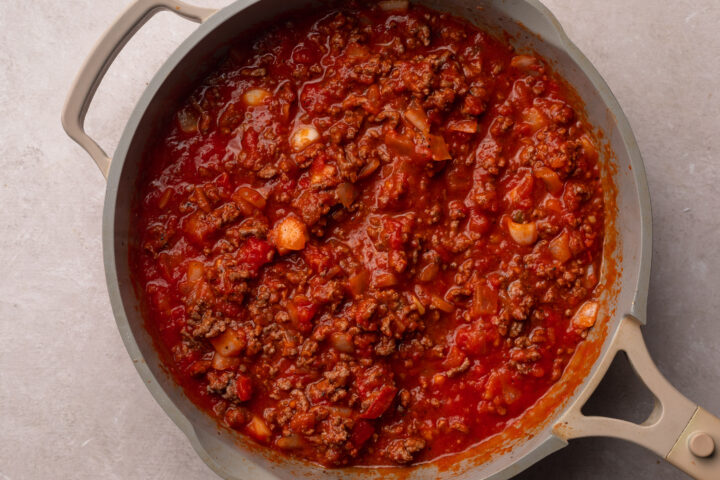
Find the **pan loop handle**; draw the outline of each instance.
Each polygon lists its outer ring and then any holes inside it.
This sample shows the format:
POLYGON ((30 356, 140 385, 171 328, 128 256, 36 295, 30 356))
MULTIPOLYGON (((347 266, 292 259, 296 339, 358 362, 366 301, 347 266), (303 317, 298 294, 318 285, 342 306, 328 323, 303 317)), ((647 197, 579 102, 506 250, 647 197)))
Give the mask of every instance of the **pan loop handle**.
POLYGON ((720 478, 720 420, 684 396, 664 378, 652 360, 643 339, 640 322, 630 316, 625 316, 610 346, 611 350, 591 380, 589 388, 585 390, 553 429, 555 435, 565 440, 593 436, 613 437, 636 443, 652 451, 692 477, 702 480, 716 480, 720 478), (592 394, 619 350, 626 353, 635 372, 655 397, 655 407, 647 419, 641 424, 613 418, 583 415, 581 409, 592 394))
POLYGON ((102 172, 103 176, 107 178, 111 160, 105 152, 84 130, 85 117, 90 104, 101 81, 110 66, 121 50, 137 31, 155 14, 164 10, 171 11, 187 19, 200 23, 208 19, 217 10, 192 6, 180 1, 168 0, 137 0, 128 7, 98 41, 76 77, 66 100, 62 113, 62 124, 67 134, 88 152, 102 172))

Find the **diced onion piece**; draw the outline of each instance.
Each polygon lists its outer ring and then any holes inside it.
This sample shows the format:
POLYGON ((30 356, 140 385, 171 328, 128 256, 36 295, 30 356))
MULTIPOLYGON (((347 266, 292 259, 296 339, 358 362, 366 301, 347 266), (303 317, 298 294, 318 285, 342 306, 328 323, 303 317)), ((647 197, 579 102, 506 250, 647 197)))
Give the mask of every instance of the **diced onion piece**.
POLYGON ((416 306, 417 310, 420 315, 424 315, 426 311, 425 307, 417 296, 413 294, 411 294, 412 299, 415 306, 416 306))
POLYGON ((431 304, 436 308, 440 310, 448 313, 453 311, 455 307, 453 304, 436 295, 431 296, 431 304))
POLYGON ((477 121, 473 120, 457 120, 459 121, 450 122, 448 125, 448 129, 452 131, 460 132, 465 133, 476 133, 478 128, 477 121))
POLYGON ((243 216, 252 216, 255 211, 255 207, 242 198, 240 195, 233 195, 232 198, 236 206, 243 216))
POLYGON ((302 448, 304 446, 304 442, 300 436, 295 434, 291 434, 291 435, 277 439, 276 444, 277 447, 285 450, 302 448))
POLYGON ((428 135, 429 146, 432 156, 433 160, 437 161, 441 161, 448 160, 452 158, 449 152, 446 144, 442 136, 436 135, 428 135))
POLYGON ((355 296, 361 295, 363 293, 367 290, 369 283, 369 275, 367 271, 363 269, 359 272, 349 277, 348 282, 349 288, 352 294, 355 296))
POLYGON ((533 189, 534 185, 534 181, 532 175, 526 174, 516 185, 516 186, 507 193, 505 197, 510 204, 513 205, 531 196, 533 189))
POLYGON ((511 236, 516 243, 525 246, 531 245, 536 242, 538 235, 537 228, 535 222, 524 223, 517 223, 511 220, 508 220, 508 229, 511 236))
POLYGON ((409 0, 384 0, 379 2, 378 1, 378 6, 385 11, 406 11, 409 6, 409 0))
POLYGON ((226 370, 231 369, 235 367, 239 364, 239 358, 226 356, 215 352, 213 356, 212 363, 212 368, 219 370, 226 370))
POLYGON ((343 332, 336 332, 331 335, 330 340, 333 347, 337 350, 344 353, 354 353, 354 346, 352 341, 352 337, 349 333, 343 332))
POLYGON ((195 283, 203 278, 204 272, 204 263, 197 261, 189 261, 187 269, 187 281, 190 283, 195 283))
POLYGON ((377 274, 374 279, 374 283, 375 287, 379 288, 383 288, 390 287, 396 285, 398 281, 396 276, 394 274, 386 272, 377 274))
POLYGON ((242 200, 250 204, 256 208, 260 210, 264 209, 266 205, 266 200, 264 196, 259 192, 253 188, 245 187, 240 187, 237 191, 233 193, 233 200, 237 199, 242 200))
POLYGON ((548 125, 548 120, 546 116, 538 109, 534 107, 531 107, 523 110, 522 115, 523 120, 530 125, 533 131, 536 131, 548 125))
POLYGON ((420 273, 418 275, 418 280, 421 282, 429 282, 433 280, 439 271, 439 264, 435 262, 432 262, 421 269, 420 273))
POLYGON ((356 194, 355 189, 351 183, 345 182, 337 186, 336 192, 338 200, 345 208, 349 208, 354 201, 356 194))
POLYGON ((251 436, 257 440, 262 441, 266 441, 271 435, 271 431, 263 419, 256 415, 254 415, 250 421, 247 426, 248 432, 251 436))
POLYGON ((531 69, 538 66, 538 61, 536 57, 527 55, 517 55, 512 58, 510 63, 511 67, 515 68, 519 70, 524 71, 531 69))
POLYGON ((179 111, 177 117, 178 124, 181 130, 186 133, 194 133, 198 131, 199 114, 195 110, 190 107, 186 107, 179 111))
POLYGON ((586 302, 579 308, 572 321, 573 325, 574 326, 579 329, 587 329, 593 326, 596 321, 599 309, 598 303, 593 301, 586 302))
POLYGON ((408 122, 410 123, 421 132, 426 134, 429 132, 430 128, 426 114, 421 108, 409 108, 403 113, 408 122))
POLYGON ((306 225, 298 218, 294 216, 287 216, 274 225, 271 235, 271 239, 278 248, 289 250, 302 250, 305 246, 308 237, 306 225))
POLYGON ((583 135, 580 139, 584 153, 588 158, 593 160, 597 159, 597 149, 592 141, 587 135, 583 135))
POLYGON ((569 246, 569 237, 567 232, 563 231, 562 233, 549 242, 549 249, 552 256, 557 260, 563 263, 570 259, 572 255, 569 246))
POLYGON ((306 148, 317 141, 321 137, 318 131, 313 125, 306 125, 298 128, 293 134, 291 140, 291 144, 293 149, 298 152, 306 148))
POLYGON ((324 165, 323 167, 311 169, 310 181, 311 185, 319 185, 329 181, 333 177, 335 173, 335 167, 331 165, 324 165))
POLYGON ((595 270, 595 266, 592 264, 588 265, 585 277, 583 280, 583 286, 589 290, 590 290, 596 286, 598 279, 595 270))
POLYGON ((406 136, 398 134, 395 130, 390 130, 385 134, 384 139, 386 144, 391 148, 397 152, 403 155, 411 155, 415 150, 415 145, 412 140, 412 139, 406 136))
POLYGON ((547 126, 548 120, 546 116, 535 107, 531 107, 523 110, 522 115, 523 121, 529 124, 532 130, 536 131, 547 126))
POLYGON ((364 166, 358 173, 358 179, 364 178, 372 174, 380 165, 379 159, 374 158, 364 166))
POLYGON ((546 210, 551 211, 557 213, 562 213, 562 206, 561 202, 557 199, 552 197, 548 197, 543 203, 542 205, 546 210))
POLYGON ((249 106, 258 106, 263 104, 267 98, 271 97, 271 93, 267 90, 260 88, 254 88, 247 91, 242 95, 242 99, 245 104, 249 106))
POLYGON ((241 330, 228 329, 220 335, 210 340, 216 352, 222 356, 229 357, 234 357, 239 355, 246 346, 246 340, 245 333, 241 330))
POLYGON ((558 175, 555 171, 547 167, 536 168, 533 172, 535 177, 543 181, 549 193, 556 195, 562 192, 563 184, 558 175))

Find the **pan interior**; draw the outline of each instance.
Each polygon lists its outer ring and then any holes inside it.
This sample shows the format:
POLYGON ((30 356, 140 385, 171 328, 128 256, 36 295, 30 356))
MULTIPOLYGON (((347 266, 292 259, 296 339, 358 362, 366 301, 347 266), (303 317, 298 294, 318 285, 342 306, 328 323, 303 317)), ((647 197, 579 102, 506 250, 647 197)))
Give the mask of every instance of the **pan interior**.
POLYGON ((590 335, 586 354, 575 356, 565 377, 548 394, 552 407, 522 416, 516 423, 519 434, 503 436, 469 451, 408 470, 355 468, 342 470, 328 470, 284 457, 255 445, 241 436, 219 428, 214 421, 195 407, 164 370, 143 321, 142 308, 130 279, 127 242, 133 237, 131 211, 135 187, 146 148, 167 114, 227 52, 227 46, 239 33, 297 8, 297 3, 278 0, 240 1, 218 12, 180 46, 156 75, 136 107, 120 141, 109 175, 103 229, 105 265, 112 306, 125 344, 141 375, 158 402, 190 439, 203 460, 224 478, 291 479, 303 475, 315 478, 365 478, 393 474, 420 479, 428 478, 508 478, 565 444, 551 433, 552 426, 562 415, 563 407, 582 389, 623 315, 631 314, 644 319, 648 272, 649 204, 642 165, 635 142, 626 120, 609 89, 589 63, 567 40, 547 10, 535 1, 508 0, 500 3, 489 0, 426 0, 419 3, 463 17, 496 35, 508 34, 510 42, 520 51, 535 51, 550 61, 556 71, 574 87, 583 102, 588 122, 596 128, 604 146, 603 171, 607 185, 607 217, 616 219, 608 224, 602 277, 605 281, 603 321, 590 335), (563 387, 565 383, 576 386, 568 391, 563 387))

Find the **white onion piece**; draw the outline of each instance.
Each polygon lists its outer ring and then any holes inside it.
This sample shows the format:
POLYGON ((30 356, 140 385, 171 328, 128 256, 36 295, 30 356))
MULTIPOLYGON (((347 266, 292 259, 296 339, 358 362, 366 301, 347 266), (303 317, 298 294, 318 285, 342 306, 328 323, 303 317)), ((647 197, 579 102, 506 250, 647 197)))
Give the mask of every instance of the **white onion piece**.
POLYGON ((279 448, 288 450, 289 449, 297 449, 303 447, 304 443, 301 437, 295 434, 291 434, 291 435, 277 439, 276 444, 279 448))
POLYGON ((460 120, 452 122, 448 125, 448 129, 454 131, 471 134, 476 133, 478 128, 477 121, 473 120, 460 120))
POLYGON ((422 133, 428 133, 430 129, 427 117, 424 111, 420 108, 408 108, 404 113, 405 118, 415 127, 422 133))
POLYGON ((220 370, 226 370, 231 369, 237 366, 239 362, 239 359, 235 357, 231 357, 223 355, 217 352, 215 352, 213 356, 211 365, 213 369, 220 370))
POLYGON ((563 183, 560 179, 559 175, 553 170, 547 167, 539 167, 534 170, 535 177, 541 179, 550 193, 554 195, 558 195, 562 191, 563 187, 563 183))
POLYGON ((521 70, 528 70, 538 65, 538 61, 536 57, 527 55, 517 55, 512 58, 510 63, 511 67, 521 70))
POLYGON ((525 122, 528 123, 533 131, 536 131, 547 126, 548 120, 546 116, 535 107, 531 107, 526 109, 522 113, 522 117, 525 122))
POLYGON ((579 329, 587 329, 593 326, 596 321, 599 309, 598 303, 593 301, 586 302, 579 308, 572 321, 573 325, 574 326, 579 329))
POLYGON ((276 246, 281 249, 292 250, 303 250, 308 237, 306 225, 298 218, 294 216, 287 216, 275 225, 271 233, 271 239, 276 246))
POLYGON ((190 283, 196 283, 204 277, 204 263, 197 261, 191 261, 188 263, 187 274, 187 281, 190 283))
POLYGON ((509 220, 508 223, 508 229, 511 236, 516 243, 525 246, 532 245, 537 240, 538 234, 535 222, 525 223, 526 224, 519 223, 509 220))
POLYGON ((242 95, 242 99, 245 104, 249 106, 258 106, 263 104, 267 98, 271 96, 271 93, 267 90, 260 88, 255 88, 247 91, 242 95))
POLYGON ((317 129, 311 125, 299 127, 293 134, 291 140, 292 148, 296 151, 301 151, 317 141, 321 137, 317 129))
POLYGON ((415 305, 417 310, 420 315, 424 315, 426 311, 425 307, 423 304, 416 295, 412 294, 411 293, 411 297, 415 305))
POLYGON ((562 232, 562 233, 549 242, 549 249, 552 256, 557 260, 563 263, 569 260, 572 256, 569 246, 569 237, 566 232, 562 232))
POLYGON ((258 191, 252 188, 246 187, 240 187, 237 191, 233 193, 233 197, 237 196, 237 198, 241 199, 246 202, 250 204, 256 208, 260 210, 264 209, 266 205, 266 200, 264 196, 258 191))
POLYGON ((250 421, 247 426, 248 432, 250 435, 259 440, 267 440, 271 436, 271 432, 264 420, 255 414, 250 421))
POLYGON ((177 117, 179 126, 183 132, 188 133, 194 133, 198 131, 199 114, 195 111, 189 108, 185 108, 178 113, 177 117))
POLYGON ((442 311, 449 313, 453 311, 455 307, 453 304, 434 294, 431 298, 431 304, 436 308, 442 311))
POLYGON ((228 329, 218 336, 210 340, 211 343, 218 354, 224 357, 233 357, 238 356, 245 347, 246 343, 245 332, 228 329))
POLYGON ((580 139, 582 146, 584 154, 589 158, 593 159, 597 159, 598 155, 596 147, 592 141, 587 135, 583 135, 580 139))
POLYGON ((433 160, 438 161, 450 160, 452 158, 443 137, 439 135, 427 135, 429 143, 429 147, 432 155, 433 160))
POLYGON ((335 168, 331 165, 326 165, 319 171, 312 171, 310 178, 311 185, 317 185, 325 182, 331 179, 335 173, 335 168))

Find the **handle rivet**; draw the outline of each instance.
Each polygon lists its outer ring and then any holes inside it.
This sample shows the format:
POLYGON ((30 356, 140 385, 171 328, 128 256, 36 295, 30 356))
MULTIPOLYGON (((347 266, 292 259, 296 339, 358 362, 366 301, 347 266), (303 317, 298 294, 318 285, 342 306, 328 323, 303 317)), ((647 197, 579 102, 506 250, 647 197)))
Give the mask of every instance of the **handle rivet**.
POLYGON ((694 432, 688 439, 688 447, 692 454, 697 457, 704 458, 711 456, 715 450, 715 444, 711 436, 704 432, 694 432))

